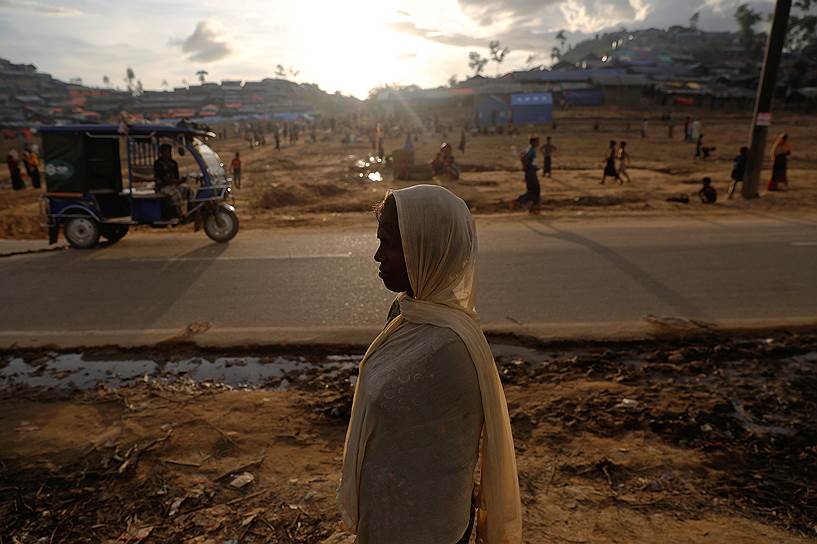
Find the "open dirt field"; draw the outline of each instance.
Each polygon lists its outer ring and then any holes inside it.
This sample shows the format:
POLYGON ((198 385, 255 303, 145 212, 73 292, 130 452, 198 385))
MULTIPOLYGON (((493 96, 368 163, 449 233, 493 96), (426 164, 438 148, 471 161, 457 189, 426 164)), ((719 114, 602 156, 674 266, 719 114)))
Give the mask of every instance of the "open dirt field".
MULTIPOLYGON (((1 354, 0 373, 0 542, 184 542, 188 543, 261 542, 352 542, 340 529, 334 501, 358 352, 292 354, 279 351, 203 352, 180 346, 151 351, 94 350, 81 355, 23 352, 1 354), (66 385, 87 387, 98 380, 107 385, 81 390, 66 385)), ((792 333, 623 343, 542 345, 495 338, 492 344, 506 389, 517 449, 527 542, 582 544, 614 542, 687 543, 806 543, 817 539, 817 439, 816 408, 817 331, 792 333)))
MULTIPOLYGON (((570 112, 558 118, 558 128, 538 127, 539 136, 551 135, 556 148, 553 179, 542 179, 543 215, 591 218, 617 215, 677 216, 687 214, 727 214, 812 213, 817 205, 817 132, 813 128, 817 118, 778 115, 771 136, 786 130, 790 135, 793 151, 789 172, 791 186, 789 192, 765 193, 770 167, 768 160, 764 170, 762 198, 748 203, 740 198, 725 200, 732 160, 748 137, 750 118, 700 116, 707 145, 718 148, 710 160, 694 161, 694 144, 681 142, 682 122, 677 116, 673 140, 669 138, 666 126, 658 120, 651 121, 647 139, 641 139, 639 127, 643 113, 593 112, 605 119, 589 118, 587 112, 570 112), (602 159, 610 139, 627 141, 633 162, 629 171, 633 181, 623 186, 598 184, 602 171, 602 159), (710 176, 721 197, 714 206, 701 205, 696 196, 702 176, 710 176), (667 197, 690 194, 690 204, 666 202, 667 197), (592 129, 598 121, 599 131, 592 129)), ((279 152, 271 144, 253 149, 237 138, 212 143, 227 164, 237 149, 243 158, 243 184, 236 192, 236 202, 243 228, 263 228, 273 226, 340 226, 369 221, 368 212, 389 188, 398 188, 419 182, 394 182, 389 168, 384 171, 384 182, 362 181, 352 166, 372 153, 368 143, 342 145, 340 133, 318 132, 318 143, 309 143, 305 136, 295 145, 284 144, 279 152)), ((507 202, 525 190, 518 160, 511 151, 513 145, 520 152, 527 147, 528 129, 523 129, 518 135, 468 136, 466 152, 454 151, 464 173, 459 182, 438 181, 465 199, 476 214, 507 214, 507 202)), ((30 190, 19 193, 8 190, 8 173, 3 169, 0 181, 0 238, 30 238, 44 235, 40 226, 38 193, 30 190)), ((418 163, 431 160, 444 135, 424 133, 415 145, 418 163)), ((403 136, 393 136, 386 139, 386 153, 403 146, 403 136)), ((459 128, 445 138, 456 148, 459 142, 459 128)))

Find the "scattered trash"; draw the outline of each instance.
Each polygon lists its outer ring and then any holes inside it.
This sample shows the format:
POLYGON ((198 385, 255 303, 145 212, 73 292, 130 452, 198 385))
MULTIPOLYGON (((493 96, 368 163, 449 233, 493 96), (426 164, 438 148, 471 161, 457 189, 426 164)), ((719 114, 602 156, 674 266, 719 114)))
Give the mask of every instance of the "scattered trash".
POLYGON ((237 476, 231 481, 229 485, 234 488, 241 489, 253 482, 256 478, 252 474, 248 472, 244 472, 237 476))

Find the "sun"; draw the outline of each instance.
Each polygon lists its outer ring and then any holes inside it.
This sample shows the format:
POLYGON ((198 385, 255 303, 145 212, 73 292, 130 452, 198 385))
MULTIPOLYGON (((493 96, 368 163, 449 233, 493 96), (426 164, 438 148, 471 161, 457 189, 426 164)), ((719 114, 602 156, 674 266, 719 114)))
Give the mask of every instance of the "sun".
POLYGON ((389 8, 390 0, 353 0, 342 2, 328 2, 316 4, 300 3, 296 20, 298 40, 297 49, 299 65, 303 67, 304 80, 319 80, 328 91, 339 90, 364 98, 370 89, 380 84, 400 82, 409 75, 408 71, 421 44, 416 39, 391 30, 388 17, 396 11, 389 8))

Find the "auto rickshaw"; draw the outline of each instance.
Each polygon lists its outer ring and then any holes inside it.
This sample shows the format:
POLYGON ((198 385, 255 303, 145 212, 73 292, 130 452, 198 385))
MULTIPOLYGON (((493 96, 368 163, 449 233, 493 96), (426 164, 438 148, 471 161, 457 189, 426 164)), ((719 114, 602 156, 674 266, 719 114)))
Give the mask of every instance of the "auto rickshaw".
POLYGON ((216 136, 207 126, 183 123, 176 125, 83 125, 43 126, 38 130, 42 137, 46 187, 43 206, 51 244, 56 243, 61 228, 68 243, 74 248, 87 249, 96 247, 101 237, 112 243, 124 237, 132 225, 148 225, 157 228, 167 228, 192 223, 203 228, 208 237, 217 242, 228 242, 238 233, 239 223, 235 208, 226 201, 232 200, 231 185, 219 156, 207 145, 207 140, 216 136), (181 179, 186 207, 173 206, 168 195, 157 192, 154 165, 163 144, 171 144, 179 158, 189 154, 181 179))

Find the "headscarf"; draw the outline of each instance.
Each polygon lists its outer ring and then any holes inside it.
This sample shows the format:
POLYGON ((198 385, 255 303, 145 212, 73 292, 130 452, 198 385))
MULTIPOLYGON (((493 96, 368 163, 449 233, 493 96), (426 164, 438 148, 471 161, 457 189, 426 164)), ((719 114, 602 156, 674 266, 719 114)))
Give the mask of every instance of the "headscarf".
MULTIPOLYGON (((477 241, 474 221, 465 202, 446 189, 431 185, 418 185, 393 192, 397 207, 399 227, 409 280, 414 294, 413 298, 404 293, 398 296, 401 314, 393 319, 371 344, 360 364, 359 374, 363 375, 366 363, 390 335, 404 323, 425 324, 448 328, 457 334, 468 349, 478 377, 484 420, 481 450, 481 479, 477 501, 477 542, 489 544, 517 544, 521 542, 521 507, 514 447, 506 400, 490 348, 479 324, 475 308, 477 241)), ((345 443, 342 476, 338 497, 343 521, 350 530, 357 531, 360 475, 366 448, 363 424, 365 415, 359 399, 362 380, 358 379, 345 443)))

